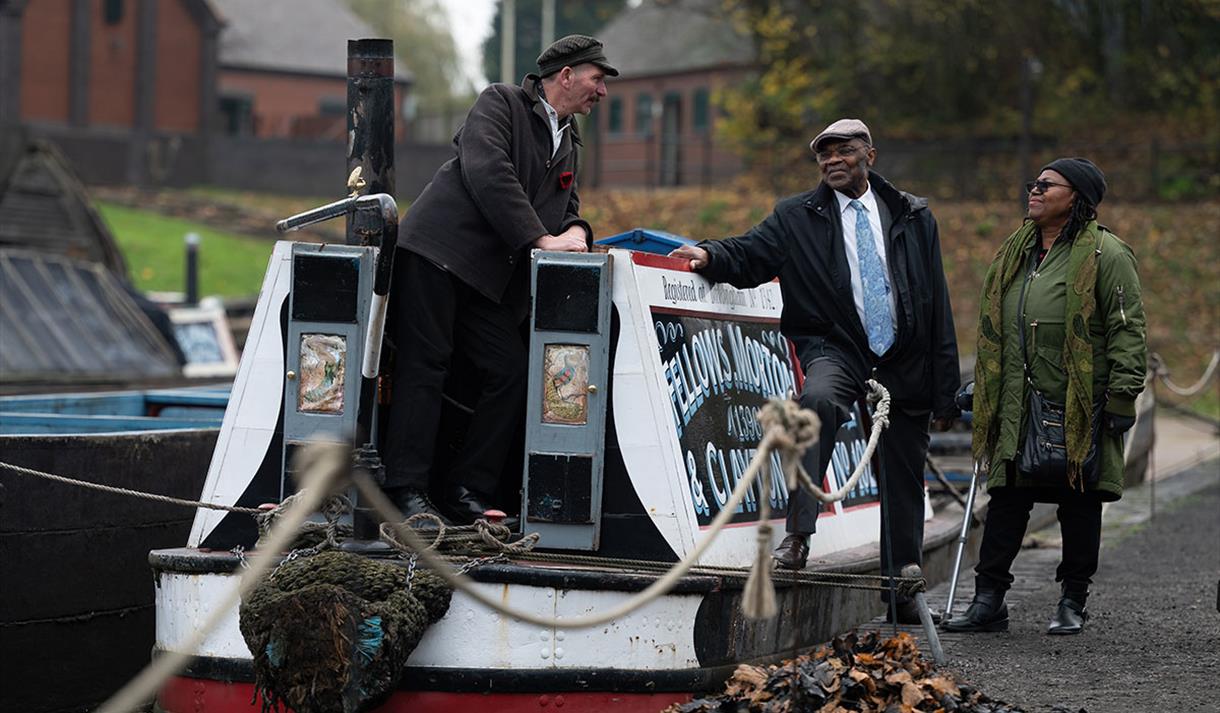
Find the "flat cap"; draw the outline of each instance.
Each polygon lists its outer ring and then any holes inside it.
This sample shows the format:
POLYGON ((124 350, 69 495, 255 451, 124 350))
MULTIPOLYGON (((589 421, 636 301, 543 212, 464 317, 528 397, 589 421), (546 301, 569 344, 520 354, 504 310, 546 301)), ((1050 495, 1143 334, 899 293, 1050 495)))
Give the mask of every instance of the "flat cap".
POLYGON ((853 138, 859 138, 872 145, 871 134, 866 124, 862 120, 851 118, 844 118, 835 121, 828 126, 812 140, 809 146, 811 151, 817 152, 820 144, 824 141, 830 139, 847 140, 853 138))
POLYGON ((619 72, 608 61, 604 53, 603 44, 598 40, 590 36, 574 34, 564 37, 554 42, 538 56, 537 62, 542 78, 560 71, 565 65, 574 67, 580 64, 591 63, 601 68, 609 76, 618 76, 619 72))

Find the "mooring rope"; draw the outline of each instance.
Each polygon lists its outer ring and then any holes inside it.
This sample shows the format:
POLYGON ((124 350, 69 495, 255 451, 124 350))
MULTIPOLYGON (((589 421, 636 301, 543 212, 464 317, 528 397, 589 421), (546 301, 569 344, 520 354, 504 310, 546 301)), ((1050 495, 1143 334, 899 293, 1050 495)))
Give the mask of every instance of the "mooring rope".
MULTIPOLYGON (((759 419, 767 428, 753 458, 726 502, 719 510, 701 541, 682 559, 645 589, 607 611, 573 618, 557 619, 507 606, 476 588, 471 580, 449 571, 446 561, 430 550, 413 530, 400 524, 391 525, 399 538, 431 568, 451 586, 488 608, 510 618, 540 626, 567 629, 589 628, 617 620, 665 594, 692 569, 733 515, 769 459, 772 450, 779 449, 787 480, 812 489, 813 482, 800 466, 800 456, 816 439, 819 424, 815 413, 799 408, 793 401, 775 399, 767 403, 760 412, 759 419)), ((363 496, 387 522, 396 520, 393 505, 367 474, 359 471, 353 474, 353 480, 363 496)), ((769 562, 755 563, 750 580, 757 580, 754 586, 747 580, 747 587, 754 595, 760 586, 765 589, 773 587, 769 577, 769 562)), ((767 597, 764 593, 750 597, 752 604, 745 610, 748 616, 765 614, 767 597)), ((870 398, 885 404, 888 415, 889 394, 879 383, 869 380, 870 398)), ((875 419, 865 457, 871 456, 881 431, 888 422, 886 418, 875 419)), ((853 487, 863 469, 858 467, 849 482, 836 493, 821 495, 842 497, 853 487)), ((761 550, 759 555, 769 561, 769 553, 761 550)))
POLYGON ((265 512, 260 509, 203 502, 178 498, 114 486, 109 486, 59 475, 44 472, 9 463, 0 461, 0 468, 22 474, 118 495, 124 495, 159 502, 190 507, 211 509, 257 516, 265 512))
MULTIPOLYGON (((778 449, 789 490, 804 487, 825 503, 840 500, 855 487, 875 449, 881 432, 888 425, 889 393, 879 383, 869 380, 869 401, 877 404, 869 440, 859 464, 847 482, 838 490, 827 494, 815 484, 800 463, 802 453, 816 441, 819 424, 815 413, 800 408, 792 401, 773 399, 761 409, 758 416, 766 431, 753 458, 725 504, 721 507, 698 545, 647 588, 609 611, 570 619, 555 619, 505 606, 475 588, 473 582, 463 575, 449 571, 448 563, 431 549, 441 538, 428 545, 405 523, 390 525, 399 546, 416 554, 450 585, 491 609, 520 621, 558 628, 588 628, 613 621, 664 595, 692 569, 736 511, 774 450, 778 449)), ((269 522, 277 516, 262 510, 184 500, 95 484, 36 471, 5 463, 0 464, 16 471, 101 490, 179 504, 257 515, 269 522)), ((774 614, 774 596, 770 573, 770 556, 760 541, 760 549, 747 586, 754 604, 747 606, 747 615, 764 617, 774 614), (770 606, 765 590, 770 590, 770 606)), ((353 481, 362 494, 388 522, 395 520, 395 509, 367 473, 356 471, 353 481)), ((536 541, 536 532, 531 542, 504 543, 498 540, 491 524, 486 522, 479 536, 485 543, 506 553, 528 551, 536 541)), ((765 479, 763 510, 769 515, 770 479, 765 479)), ((299 501, 292 499, 280 505, 295 514, 299 508, 299 501)), ((321 499, 297 493, 316 507, 321 499)), ((327 545, 332 544, 335 536, 332 527, 327 532, 327 545)), ((760 522, 760 529, 770 530, 765 519, 760 522)), ((269 541, 261 549, 270 549, 274 544, 269 541)), ((276 535, 284 528, 275 526, 276 535)))
POLYGON ((800 463, 798 458, 793 471, 785 468, 789 492, 794 492, 798 486, 807 489, 821 502, 830 503, 842 500, 855 488, 867 468, 878 445, 881 432, 888 426, 891 398, 887 389, 874 380, 868 380, 867 385, 868 391, 867 400, 876 404, 872 419, 872 427, 866 447, 849 479, 838 489, 828 493, 822 490, 812 479, 800 463))

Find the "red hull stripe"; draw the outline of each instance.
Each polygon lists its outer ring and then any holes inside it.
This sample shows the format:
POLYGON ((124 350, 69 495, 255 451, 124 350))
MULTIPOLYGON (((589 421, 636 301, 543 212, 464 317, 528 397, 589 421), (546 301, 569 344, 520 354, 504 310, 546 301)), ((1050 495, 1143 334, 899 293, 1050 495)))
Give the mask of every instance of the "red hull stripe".
POLYGON ((673 258, 660 254, 633 251, 631 254, 632 261, 636 264, 651 267, 664 268, 676 271, 690 272, 689 265, 689 260, 681 258, 673 258))
MULTIPOLYGON (((375 709, 375 713, 457 713, 463 711, 495 711, 499 713, 535 713, 553 710, 557 713, 577 713, 612 710, 616 713, 655 713, 674 703, 691 701, 692 695, 681 693, 661 693, 649 694, 594 692, 528 693, 461 693, 426 691, 398 691, 385 704, 375 709)), ((239 682, 233 683, 176 676, 167 680, 158 697, 159 708, 167 713, 247 713, 260 710, 259 702, 253 702, 253 684, 239 682)))

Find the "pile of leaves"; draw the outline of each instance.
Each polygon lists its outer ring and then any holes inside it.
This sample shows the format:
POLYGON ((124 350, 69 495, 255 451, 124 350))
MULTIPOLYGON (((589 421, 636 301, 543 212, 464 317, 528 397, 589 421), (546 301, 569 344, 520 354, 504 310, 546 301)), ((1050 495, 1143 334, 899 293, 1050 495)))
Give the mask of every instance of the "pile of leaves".
POLYGON ((936 672, 933 665, 923 659, 913 638, 904 632, 883 641, 875 632, 852 633, 835 638, 830 644, 805 655, 768 667, 741 664, 728 681, 723 694, 673 705, 663 713, 775 713, 868 711, 882 713, 942 712, 947 713, 1019 713, 1022 709, 989 698, 971 686, 954 681, 952 677, 936 672))

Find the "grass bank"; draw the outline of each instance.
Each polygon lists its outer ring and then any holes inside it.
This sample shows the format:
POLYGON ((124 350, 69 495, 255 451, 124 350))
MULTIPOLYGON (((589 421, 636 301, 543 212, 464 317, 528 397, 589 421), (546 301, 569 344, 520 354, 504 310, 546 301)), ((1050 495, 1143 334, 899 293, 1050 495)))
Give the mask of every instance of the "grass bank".
POLYGON ((199 254, 199 290, 201 296, 245 297, 258 294, 273 245, 272 241, 248 237, 211 228, 199 223, 100 201, 96 206, 110 228, 126 258, 130 275, 136 287, 144 291, 183 291, 185 282, 185 257, 184 236, 189 233, 197 233, 201 239, 199 254))

